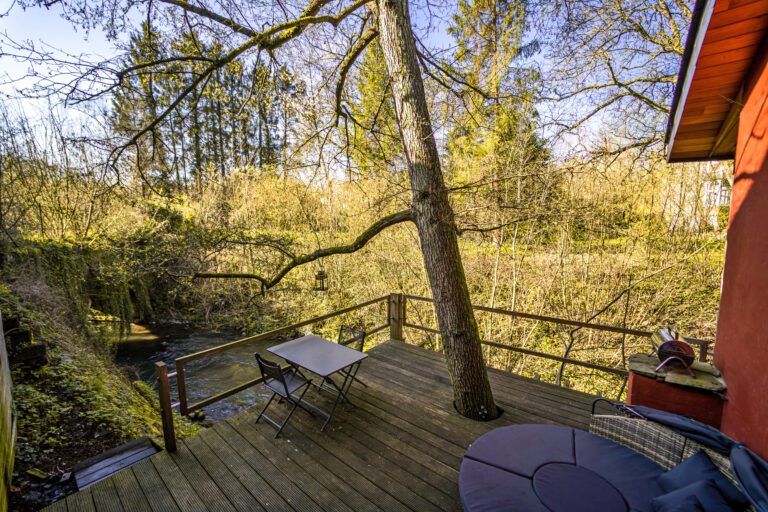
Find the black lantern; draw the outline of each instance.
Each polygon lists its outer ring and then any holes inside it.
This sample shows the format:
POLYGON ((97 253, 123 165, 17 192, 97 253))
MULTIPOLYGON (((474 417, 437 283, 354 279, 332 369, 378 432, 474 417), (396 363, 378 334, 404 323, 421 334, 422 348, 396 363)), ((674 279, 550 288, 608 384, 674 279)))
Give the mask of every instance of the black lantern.
POLYGON ((321 269, 317 273, 315 277, 315 291, 327 291, 326 283, 328 276, 325 271, 321 269))

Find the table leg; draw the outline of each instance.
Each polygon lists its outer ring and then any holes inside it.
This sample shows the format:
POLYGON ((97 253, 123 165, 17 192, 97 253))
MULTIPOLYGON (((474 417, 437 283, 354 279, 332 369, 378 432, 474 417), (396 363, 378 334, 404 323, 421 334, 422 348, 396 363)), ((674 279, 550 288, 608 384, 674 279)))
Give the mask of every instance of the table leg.
POLYGON ((340 401, 343 399, 349 402, 346 396, 345 388, 346 390, 351 383, 350 374, 346 372, 341 388, 336 385, 335 382, 329 379, 332 385, 338 389, 338 393, 327 419, 321 429, 322 432, 331 420, 334 413, 340 401))

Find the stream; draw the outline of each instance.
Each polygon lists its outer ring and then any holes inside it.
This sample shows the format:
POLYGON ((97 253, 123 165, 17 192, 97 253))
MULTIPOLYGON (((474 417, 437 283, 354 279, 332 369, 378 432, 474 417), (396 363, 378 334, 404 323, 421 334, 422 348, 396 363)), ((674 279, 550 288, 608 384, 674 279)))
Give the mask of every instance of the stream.
MULTIPOLYGON (((161 361, 169 365, 169 371, 174 371, 174 358, 193 353, 243 338, 242 334, 213 333, 174 326, 145 327, 132 324, 129 332, 115 337, 117 346, 116 363, 131 375, 147 382, 156 389, 155 363, 161 361)), ((274 341, 251 342, 217 355, 188 363, 185 368, 188 402, 192 404, 233 387, 238 384, 259 376, 259 371, 253 354, 257 351, 264 353, 269 346, 279 343, 274 341)), ((208 420, 220 421, 253 405, 260 397, 269 396, 259 385, 245 390, 227 399, 215 403, 203 409, 208 420)), ((175 384, 172 379, 172 401, 178 401, 175 384)), ((270 359, 283 362, 270 354, 266 354, 270 359)))

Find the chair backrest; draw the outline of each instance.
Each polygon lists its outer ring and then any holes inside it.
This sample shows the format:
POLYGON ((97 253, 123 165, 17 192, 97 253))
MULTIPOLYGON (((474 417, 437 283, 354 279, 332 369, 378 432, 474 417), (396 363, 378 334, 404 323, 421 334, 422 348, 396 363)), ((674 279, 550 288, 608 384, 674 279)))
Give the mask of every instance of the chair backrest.
POLYGON ((281 383, 285 390, 286 394, 290 394, 288 392, 287 385, 283 371, 280 364, 263 358, 258 352, 254 354, 262 376, 264 380, 271 378, 281 383))
POLYGON ((366 335, 365 331, 360 330, 352 327, 342 325, 339 330, 338 341, 339 344, 350 347, 362 352, 364 348, 364 343, 366 335))

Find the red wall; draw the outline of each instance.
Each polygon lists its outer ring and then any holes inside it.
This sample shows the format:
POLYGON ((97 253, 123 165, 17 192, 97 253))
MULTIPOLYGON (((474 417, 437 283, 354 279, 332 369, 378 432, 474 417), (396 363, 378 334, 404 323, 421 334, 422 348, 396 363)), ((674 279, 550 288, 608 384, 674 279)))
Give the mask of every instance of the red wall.
POLYGON ((715 362, 723 372, 728 388, 728 398, 723 411, 721 430, 737 440, 745 443, 764 458, 768 458, 768 67, 764 58, 759 58, 752 76, 745 86, 745 102, 740 116, 734 178, 715 355, 715 362))

